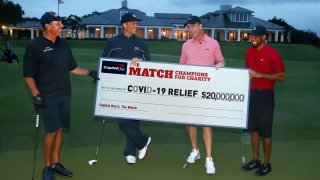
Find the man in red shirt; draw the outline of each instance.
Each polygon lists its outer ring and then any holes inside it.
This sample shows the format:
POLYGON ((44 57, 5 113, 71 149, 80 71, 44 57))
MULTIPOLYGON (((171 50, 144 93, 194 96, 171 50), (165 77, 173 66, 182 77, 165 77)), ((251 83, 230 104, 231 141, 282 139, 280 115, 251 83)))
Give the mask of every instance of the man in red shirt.
POLYGON ((271 165, 270 161, 272 140, 272 130, 274 106, 274 87, 275 81, 285 81, 285 69, 280 54, 273 48, 265 44, 266 35, 266 31, 265 27, 258 25, 252 29, 250 36, 252 43, 252 47, 247 50, 245 54, 245 60, 246 66, 249 70, 249 75, 251 79, 250 92, 249 112, 248 127, 247 131, 251 133, 253 154, 253 160, 242 166, 242 170, 253 170, 251 169, 260 168, 254 173, 259 176, 263 176, 271 172, 271 165), (259 149, 260 135, 263 139, 264 162, 262 165, 259 159, 259 149))

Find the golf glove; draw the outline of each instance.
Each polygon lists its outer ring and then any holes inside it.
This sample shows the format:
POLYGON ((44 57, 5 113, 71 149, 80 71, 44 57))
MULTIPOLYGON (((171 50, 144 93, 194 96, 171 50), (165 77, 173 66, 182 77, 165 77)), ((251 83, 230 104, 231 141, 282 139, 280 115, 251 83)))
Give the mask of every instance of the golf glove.
POLYGON ((88 75, 94 79, 93 81, 95 84, 97 80, 101 80, 100 79, 97 75, 97 71, 91 70, 90 71, 88 75))
POLYGON ((40 94, 36 94, 38 95, 34 96, 34 105, 37 111, 38 110, 44 108, 46 108, 47 107, 44 100, 42 98, 40 94))

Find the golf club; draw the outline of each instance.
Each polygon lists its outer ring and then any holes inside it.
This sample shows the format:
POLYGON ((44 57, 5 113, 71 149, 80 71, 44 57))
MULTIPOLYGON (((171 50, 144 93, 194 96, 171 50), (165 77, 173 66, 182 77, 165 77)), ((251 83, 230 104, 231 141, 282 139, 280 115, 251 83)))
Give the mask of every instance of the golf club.
POLYGON ((183 164, 182 168, 185 169, 187 167, 188 163, 187 161, 183 164))
MULTIPOLYGON (((188 165, 187 158, 182 167, 184 170, 188 165)), ((186 133, 187 131, 187 137, 189 135, 188 130, 189 132, 189 126, 187 126, 186 131, 187 129, 186 133)), ((189 146, 188 149, 189 151, 189 146)))
POLYGON ((33 165, 32 180, 34 180, 34 176, 36 163, 37 149, 38 144, 39 128, 38 129, 39 125, 39 119, 40 117, 38 112, 36 109, 36 117, 35 132, 35 141, 34 150, 33 165))
POLYGON ((247 146, 248 145, 251 143, 251 135, 247 132, 245 132, 241 134, 241 140, 243 147, 243 153, 241 159, 242 164, 245 164, 246 162, 247 146))
POLYGON ((105 124, 105 119, 103 119, 103 123, 101 132, 99 142, 96 150, 95 159, 91 160, 88 161, 89 165, 95 165, 97 163, 97 159, 99 151, 99 149, 101 142, 104 130, 105 124))

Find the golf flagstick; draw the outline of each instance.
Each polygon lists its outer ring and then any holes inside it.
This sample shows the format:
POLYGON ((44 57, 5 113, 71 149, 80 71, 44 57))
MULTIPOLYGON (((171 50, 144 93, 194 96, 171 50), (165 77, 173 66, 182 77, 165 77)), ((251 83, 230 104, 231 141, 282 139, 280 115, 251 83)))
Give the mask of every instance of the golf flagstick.
POLYGON ((99 150, 102 139, 103 134, 105 126, 105 119, 103 119, 102 129, 101 132, 98 144, 96 151, 95 158, 94 160, 90 160, 88 161, 89 165, 93 165, 96 164, 98 159, 97 160, 98 156, 99 150))
POLYGON ((34 150, 33 165, 32 180, 34 180, 34 176, 36 163, 37 151, 38 142, 39 130, 39 122, 40 116, 38 111, 36 108, 36 116, 35 131, 35 141, 34 150))

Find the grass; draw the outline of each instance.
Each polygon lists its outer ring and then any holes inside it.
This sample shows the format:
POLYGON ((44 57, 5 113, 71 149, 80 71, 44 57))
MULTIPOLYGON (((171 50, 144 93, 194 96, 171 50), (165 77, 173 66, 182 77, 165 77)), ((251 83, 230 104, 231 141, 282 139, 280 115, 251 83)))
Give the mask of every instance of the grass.
MULTIPOLYGON (((72 179, 80 180, 95 179, 142 179, 233 179, 256 179, 252 172, 244 172, 240 170, 240 159, 243 149, 240 140, 241 129, 214 128, 214 145, 213 149, 217 172, 213 177, 204 174, 203 157, 199 162, 184 169, 180 168, 190 149, 189 143, 184 125, 157 123, 159 122, 142 122, 142 130, 153 137, 149 154, 146 160, 140 161, 134 166, 126 165, 122 154, 125 138, 118 128, 115 120, 108 119, 101 147, 97 166, 92 167, 87 164, 88 160, 94 157, 101 126, 101 120, 92 117, 95 91, 95 86, 88 77, 71 76, 72 82, 72 117, 70 130, 65 132, 62 154, 63 163, 72 169, 75 175, 72 179)), ((281 180, 286 179, 316 179, 317 163, 320 159, 318 152, 320 148, 320 114, 319 110, 320 104, 320 70, 320 50, 311 46, 284 44, 269 44, 279 50, 284 60, 286 68, 286 81, 276 85, 276 104, 273 139, 274 143, 272 155, 273 171, 263 179, 281 180)), ((30 93, 23 81, 22 74, 22 62, 16 65, 0 62, 0 101, 0 163, 1 179, 11 179, 15 180, 31 178, 34 141, 34 127, 35 117, 30 93)), ((95 69, 106 41, 83 41, 70 40, 69 43, 80 66, 95 69)), ((153 61, 178 62, 182 43, 177 41, 147 41, 153 61)), ((245 43, 221 42, 221 49, 229 67, 243 67, 243 53, 251 44, 245 43)), ((43 165, 42 160, 42 152, 43 128, 41 125, 40 130, 36 179, 40 179, 40 171, 43 165)), ((23 59, 24 49, 29 40, 17 40, 13 42, 14 51, 23 59)), ((200 147, 202 155, 204 155, 204 148, 199 134, 200 147)), ((252 152, 248 146, 249 158, 252 152)))

